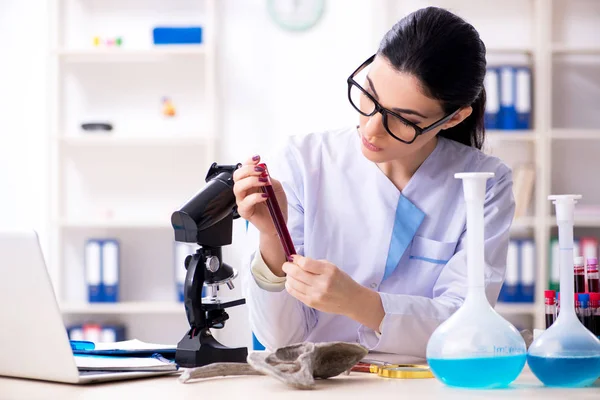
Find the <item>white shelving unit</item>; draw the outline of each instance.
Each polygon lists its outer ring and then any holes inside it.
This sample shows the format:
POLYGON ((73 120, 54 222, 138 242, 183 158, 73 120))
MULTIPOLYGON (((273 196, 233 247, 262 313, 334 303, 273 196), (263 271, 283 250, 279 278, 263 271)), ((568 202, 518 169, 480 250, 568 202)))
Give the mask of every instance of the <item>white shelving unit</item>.
POLYGON ((118 322, 127 326, 129 336, 152 342, 172 343, 178 341, 188 327, 183 304, 178 301, 175 280, 175 265, 173 232, 169 216, 192 196, 205 178, 206 166, 215 160, 220 117, 216 89, 216 0, 175 0, 167 2, 155 0, 53 0, 50 7, 51 67, 50 110, 51 130, 51 234, 50 271, 65 323, 118 322), (118 303, 87 303, 83 245, 87 238, 116 238, 120 244, 120 298, 118 303), (203 43, 199 45, 152 45, 152 27, 169 26, 201 25, 203 43), (115 128, 110 132, 84 132, 79 125, 90 121, 109 122, 115 128), (124 39, 121 47, 94 46, 93 39, 96 35, 103 39, 119 36, 124 39), (162 115, 162 96, 170 97, 176 109, 176 117, 162 115))
MULTIPOLYGON (((544 328, 543 291, 548 288, 549 239, 556 231, 552 207, 546 196, 552 193, 576 192, 584 195, 583 204, 600 204, 600 189, 596 189, 594 172, 600 167, 597 155, 600 150, 600 115, 597 110, 599 94, 597 83, 600 76, 600 26, 597 19, 600 12, 600 2, 586 0, 513 0, 500 2, 489 0, 477 2, 462 0, 423 1, 419 0, 402 1, 388 0, 388 22, 390 26, 402 16, 418 8, 434 5, 448 9, 463 17, 477 28, 487 46, 488 64, 527 64, 533 68, 533 131, 488 131, 486 150, 501 157, 511 166, 523 162, 533 163, 536 167, 536 186, 530 216, 513 221, 513 235, 532 237, 536 242, 537 269, 535 302, 531 304, 498 303, 497 310, 510 318, 524 317, 532 327, 544 328), (577 65, 585 65, 579 76, 577 65), (584 152, 585 163, 577 155, 584 152), (581 99, 576 98, 578 93, 584 93, 581 99), (562 155, 565 148, 569 155, 562 155)), ((577 217, 575 225, 577 229, 598 229, 596 236, 600 237, 600 217, 577 217)))

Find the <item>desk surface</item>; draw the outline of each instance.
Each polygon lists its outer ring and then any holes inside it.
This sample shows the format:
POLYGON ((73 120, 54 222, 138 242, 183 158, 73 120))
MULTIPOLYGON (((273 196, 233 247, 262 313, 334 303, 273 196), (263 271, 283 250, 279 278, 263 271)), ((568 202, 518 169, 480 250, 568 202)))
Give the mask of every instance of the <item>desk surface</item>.
POLYGON ((69 399, 86 400, 166 398, 173 399, 216 399, 220 396, 225 399, 246 399, 258 398, 262 400, 306 398, 327 400, 357 398, 365 399, 385 396, 394 399, 408 395, 412 397, 444 399, 463 399, 482 398, 489 399, 514 397, 520 399, 596 399, 600 399, 600 382, 598 381, 591 387, 575 389, 545 388, 529 370, 525 369, 519 378, 507 389, 481 391, 451 388, 444 385, 435 379, 411 380, 387 379, 371 374, 353 372, 349 376, 341 375, 335 378, 318 382, 317 390, 305 391, 292 389, 270 377, 260 376, 215 378, 184 384, 178 382, 177 377, 170 376, 88 385, 71 385, 19 379, 0 378, 0 399, 69 399))

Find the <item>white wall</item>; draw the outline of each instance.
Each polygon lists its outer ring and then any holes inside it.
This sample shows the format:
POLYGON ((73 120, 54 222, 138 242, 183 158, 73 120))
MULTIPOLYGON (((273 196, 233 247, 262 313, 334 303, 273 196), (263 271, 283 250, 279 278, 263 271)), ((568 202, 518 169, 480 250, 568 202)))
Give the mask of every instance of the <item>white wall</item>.
POLYGON ((46 0, 27 1, 5 0, 0 2, 0 37, 2 37, 2 56, 0 60, 0 227, 17 225, 32 226, 39 230, 46 247, 45 233, 48 228, 48 206, 49 192, 47 171, 48 171, 46 92, 47 29, 46 0))

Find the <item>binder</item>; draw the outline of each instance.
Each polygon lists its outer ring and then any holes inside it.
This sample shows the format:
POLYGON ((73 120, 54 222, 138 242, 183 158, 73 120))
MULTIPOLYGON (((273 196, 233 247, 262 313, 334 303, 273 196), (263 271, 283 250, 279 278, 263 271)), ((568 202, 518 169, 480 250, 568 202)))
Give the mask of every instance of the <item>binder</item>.
POLYGON ((532 86, 531 69, 528 67, 517 67, 515 74, 515 94, 516 124, 516 129, 529 130, 532 126, 531 122, 532 110, 532 86))
POLYGON ((185 260, 188 255, 194 254, 196 249, 193 245, 186 243, 179 242, 175 242, 174 247, 175 251, 175 255, 174 268, 176 289, 177 297, 180 302, 184 302, 184 287, 187 270, 185 266, 185 260))
POLYGON ((101 327, 100 340, 98 341, 105 343, 112 343, 124 340, 125 336, 125 327, 122 325, 103 325, 101 327))
POLYGON ((500 71, 500 125, 502 129, 511 130, 517 129, 517 114, 515 106, 515 68, 508 66, 501 66, 500 71))
POLYGON ((593 237, 581 237, 580 240, 580 252, 584 258, 585 272, 586 276, 585 283, 585 288, 586 292, 588 291, 587 268, 587 259, 591 257, 598 258, 598 246, 599 246, 597 238, 593 237))
POLYGON ((486 69, 486 74, 484 80, 484 86, 486 93, 486 105, 484 117, 484 123, 485 129, 494 130, 500 128, 499 121, 500 104, 499 85, 499 68, 491 67, 486 69))
POLYGON ((90 239, 86 241, 85 248, 85 273, 88 292, 88 300, 90 303, 103 302, 101 266, 101 242, 95 239, 90 239))
POLYGON ((593 237, 580 237, 580 254, 584 257, 584 261, 587 266, 587 259, 593 257, 598 259, 598 248, 599 244, 597 238, 593 237))
POLYGON ((519 246, 518 241, 510 239, 508 249, 506 271, 504 282, 500 293, 499 300, 503 302, 518 302, 519 268, 519 246))
POLYGON ((83 325, 72 325, 67 328, 67 333, 70 340, 79 341, 83 341, 84 339, 83 325))
POLYGON ((535 282, 535 244, 533 240, 528 239, 526 240, 521 240, 519 248, 520 258, 520 290, 519 301, 524 302, 534 302, 535 282))
POLYGON ((109 239, 102 242, 102 255, 101 259, 102 281, 102 288, 103 292, 102 297, 102 302, 118 302, 119 286, 119 274, 120 270, 119 259, 119 244, 117 240, 113 239, 109 239))
POLYGON ((83 332, 84 340, 86 341, 95 342, 99 342, 100 340, 102 327, 98 324, 87 323, 89 324, 83 324, 83 332))
POLYGON ((535 169, 533 165, 525 164, 515 167, 513 174, 513 192, 515 200, 515 209, 514 218, 517 219, 526 216, 532 199, 535 180, 535 169))
POLYGON ((560 261, 558 237, 552 237, 550 240, 550 253, 549 258, 550 262, 549 285, 549 289, 557 291, 559 290, 559 281, 560 283, 559 275, 560 267, 559 265, 560 261))

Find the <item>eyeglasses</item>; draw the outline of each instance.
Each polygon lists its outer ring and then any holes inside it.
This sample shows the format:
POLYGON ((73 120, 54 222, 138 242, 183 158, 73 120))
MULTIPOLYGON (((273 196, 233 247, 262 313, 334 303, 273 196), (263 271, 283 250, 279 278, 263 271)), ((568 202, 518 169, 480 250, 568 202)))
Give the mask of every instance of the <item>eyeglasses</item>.
POLYGON ((401 116, 383 107, 364 89, 356 82, 354 78, 365 69, 368 65, 372 63, 376 55, 373 55, 356 69, 347 79, 348 87, 348 98, 353 107, 363 116, 370 117, 374 115, 378 112, 382 115, 383 126, 390 135, 403 143, 410 144, 414 142, 418 136, 437 128, 452 118, 460 109, 460 108, 428 126, 424 128, 422 128, 401 116))

